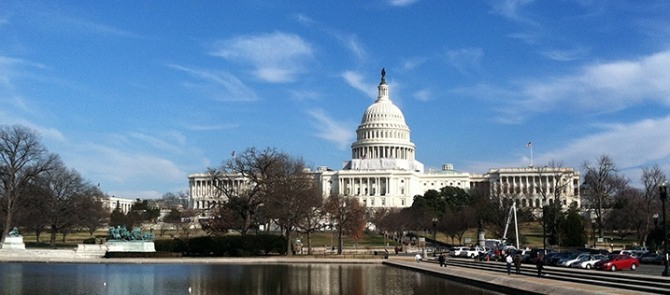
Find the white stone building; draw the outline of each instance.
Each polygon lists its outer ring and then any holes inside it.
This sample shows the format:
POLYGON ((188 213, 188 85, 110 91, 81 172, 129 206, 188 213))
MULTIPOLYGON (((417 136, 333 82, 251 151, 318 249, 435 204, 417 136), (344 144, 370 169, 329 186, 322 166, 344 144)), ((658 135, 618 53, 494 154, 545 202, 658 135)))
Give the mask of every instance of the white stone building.
MULTIPOLYGON (((493 193, 518 200, 518 207, 536 207, 537 202, 553 202, 553 197, 546 194, 542 197, 539 188, 556 188, 556 183, 570 179, 561 200, 567 205, 575 202, 579 203, 579 173, 570 168, 560 168, 564 177, 556 177, 552 169, 535 167, 492 169, 486 174, 476 175, 455 171, 452 164, 444 164, 439 171, 425 171, 423 164, 416 159, 416 148, 411 139, 411 132, 402 112, 391 100, 384 69, 378 87, 378 98, 364 113, 361 122, 356 131, 357 138, 351 147, 351 159, 346 161, 342 169, 337 170, 326 167, 318 167, 313 174, 325 197, 332 195, 341 195, 359 198, 369 208, 396 208, 411 207, 414 196, 423 194, 430 189, 439 190, 447 185, 468 190, 475 187, 485 187, 493 193)), ((225 197, 217 194, 208 175, 202 173, 189 175, 189 192, 193 209, 205 209, 225 201, 225 197)))
POLYGON ((120 212, 127 214, 130 210, 135 202, 137 201, 136 199, 132 199, 120 198, 112 196, 104 200, 103 206, 107 209, 110 213, 117 208, 119 208, 120 212))

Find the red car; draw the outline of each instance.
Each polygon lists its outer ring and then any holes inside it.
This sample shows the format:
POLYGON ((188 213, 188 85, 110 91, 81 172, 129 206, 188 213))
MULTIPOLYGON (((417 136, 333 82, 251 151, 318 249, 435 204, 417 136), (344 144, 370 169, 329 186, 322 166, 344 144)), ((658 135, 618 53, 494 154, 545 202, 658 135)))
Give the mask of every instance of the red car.
POLYGON ((625 269, 636 270, 639 265, 640 265, 640 261, 636 258, 625 254, 612 254, 608 256, 608 258, 597 262, 594 266, 595 269, 610 271, 622 270, 625 269))

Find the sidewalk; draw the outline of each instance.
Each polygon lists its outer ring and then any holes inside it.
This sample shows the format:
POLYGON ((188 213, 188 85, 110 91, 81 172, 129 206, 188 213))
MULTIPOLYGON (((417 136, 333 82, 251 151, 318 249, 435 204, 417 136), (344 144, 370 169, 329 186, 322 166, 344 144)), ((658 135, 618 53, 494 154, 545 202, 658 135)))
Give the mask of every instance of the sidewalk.
POLYGON ((648 293, 617 289, 610 287, 574 283, 547 279, 534 276, 512 274, 508 275, 504 273, 478 270, 455 266, 449 266, 445 268, 441 268, 438 264, 422 262, 420 263, 398 260, 386 260, 382 264, 428 273, 462 283, 500 292, 518 294, 563 294, 580 295, 603 294, 648 294, 648 293))

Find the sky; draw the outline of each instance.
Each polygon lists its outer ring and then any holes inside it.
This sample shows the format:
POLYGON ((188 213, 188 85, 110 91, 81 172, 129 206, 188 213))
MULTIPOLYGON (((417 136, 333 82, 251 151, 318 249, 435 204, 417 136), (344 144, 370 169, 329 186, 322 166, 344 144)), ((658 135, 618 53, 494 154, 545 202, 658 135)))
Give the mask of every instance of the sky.
POLYGON ((402 109, 416 147, 416 156, 427 168, 438 169, 444 163, 453 163, 457 171, 481 174, 492 168, 529 166, 542 166, 554 161, 581 171, 586 160, 592 164, 602 155, 610 156, 621 173, 638 185, 642 168, 657 165, 670 175, 670 1, 540 0, 461 1, 449 0, 292 1, 0 1, 0 125, 22 124, 39 132, 43 145, 107 194, 125 198, 160 198, 164 193, 188 190, 188 174, 201 173, 230 159, 232 151, 270 147, 304 159, 311 167, 326 166, 339 170, 351 156, 351 146, 363 114, 376 98, 381 69, 385 67, 391 100, 402 109))

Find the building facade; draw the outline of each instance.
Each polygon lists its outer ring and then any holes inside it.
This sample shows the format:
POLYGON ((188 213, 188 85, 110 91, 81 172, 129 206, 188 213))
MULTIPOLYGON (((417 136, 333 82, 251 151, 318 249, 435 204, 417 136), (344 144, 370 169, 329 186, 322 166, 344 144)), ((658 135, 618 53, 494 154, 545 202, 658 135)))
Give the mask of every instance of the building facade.
MULTIPOLYGON (((497 195, 516 200, 519 207, 541 208, 544 203, 553 203, 554 198, 560 198, 560 202, 568 206, 573 203, 579 204, 579 173, 572 168, 536 168, 532 167, 491 169, 485 174, 479 175, 455 171, 452 164, 444 164, 439 171, 425 171, 423 164, 416 159, 416 146, 411 140, 411 132, 402 112, 391 100, 388 86, 385 79, 385 73, 383 69, 379 86, 377 100, 367 108, 356 131, 356 140, 351 146, 351 157, 339 171, 323 166, 311 171, 324 196, 337 195, 356 197, 369 208, 402 208, 411 206, 415 195, 422 195, 429 190, 439 190, 446 186, 457 187, 466 190, 477 188, 486 188, 493 195, 497 195), (561 194, 548 193, 560 189, 561 194)), ((189 192, 193 209, 207 209, 226 201, 225 197, 216 191, 208 174, 201 173, 189 175, 189 192)))

